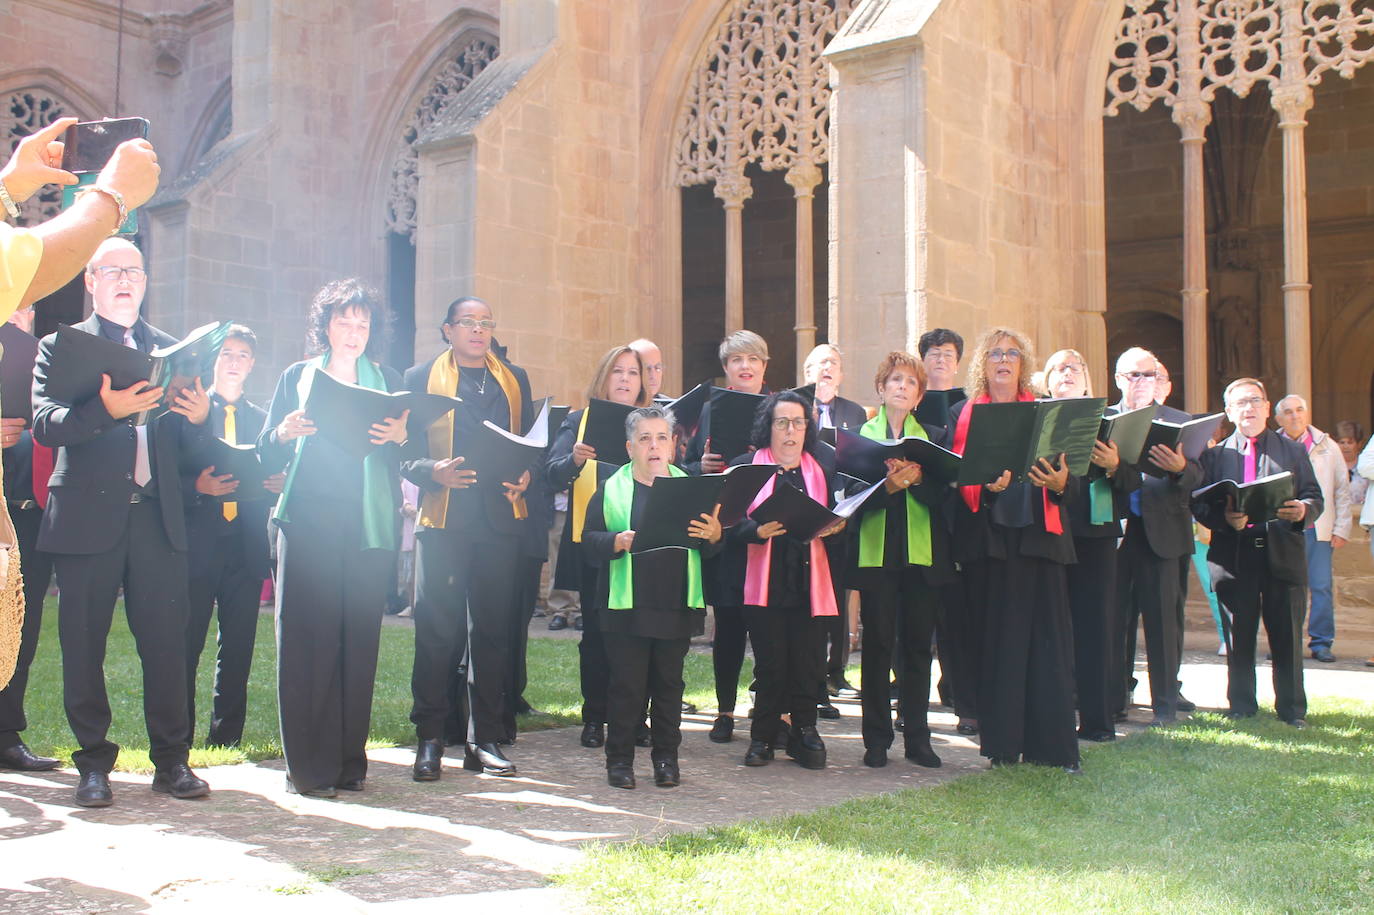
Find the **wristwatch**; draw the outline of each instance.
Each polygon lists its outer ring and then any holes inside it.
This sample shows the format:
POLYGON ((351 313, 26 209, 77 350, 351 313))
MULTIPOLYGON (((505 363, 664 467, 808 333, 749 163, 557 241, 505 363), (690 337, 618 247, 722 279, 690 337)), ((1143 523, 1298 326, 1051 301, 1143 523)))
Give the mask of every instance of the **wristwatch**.
POLYGON ((18 207, 10 195, 2 180, 0 180, 0 200, 11 219, 17 219, 21 215, 18 207))

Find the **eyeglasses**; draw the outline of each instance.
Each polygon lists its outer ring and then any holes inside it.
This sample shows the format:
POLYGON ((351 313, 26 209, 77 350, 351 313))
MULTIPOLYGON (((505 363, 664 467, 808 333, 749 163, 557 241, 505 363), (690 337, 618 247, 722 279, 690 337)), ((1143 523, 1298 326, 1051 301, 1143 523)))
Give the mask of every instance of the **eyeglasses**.
POLYGON ((958 354, 943 351, 929 350, 925 356, 923 361, 946 362, 958 362, 958 354))
POLYGON ((1064 363, 1058 366, 1054 370, 1074 375, 1081 375, 1085 373, 1086 368, 1084 364, 1080 363, 1064 363))
POLYGON ((476 319, 469 317, 464 317, 450 323, 450 326, 458 326, 467 329, 474 329, 479 327, 489 331, 496 329, 497 325, 497 321, 490 319, 476 319))
POLYGON ((1022 355, 1020 351, 1014 348, 1009 350, 996 349, 992 350, 987 353, 987 359, 995 363, 1000 363, 1006 361, 1019 361, 1022 355))
POLYGON ((789 418, 785 417, 778 417, 773 420, 772 425, 774 429, 781 431, 791 428, 799 430, 803 430, 807 427, 808 420, 804 417, 789 418))
POLYGON ((1155 379, 1158 373, 1154 371, 1132 371, 1128 372, 1120 373, 1123 378, 1124 377, 1132 381, 1138 381, 1144 379, 1155 379))
POLYGON ((146 272, 143 267, 99 266, 92 271, 102 279, 113 281, 117 281, 122 277, 126 277, 132 284, 146 280, 146 272))
POLYGON ((1257 407, 1264 403, 1263 397, 1254 396, 1235 400, 1230 403, 1233 407, 1242 409, 1250 407, 1257 407))

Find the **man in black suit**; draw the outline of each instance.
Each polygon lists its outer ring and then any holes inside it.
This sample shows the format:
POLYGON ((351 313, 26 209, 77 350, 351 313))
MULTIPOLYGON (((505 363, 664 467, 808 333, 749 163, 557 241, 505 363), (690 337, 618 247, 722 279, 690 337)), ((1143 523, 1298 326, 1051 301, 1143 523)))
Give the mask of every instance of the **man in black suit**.
POLYGON ((1306 701, 1301 656, 1307 575, 1305 531, 1324 510, 1321 489, 1303 445, 1266 428, 1271 409, 1263 384, 1255 378, 1240 378, 1230 383, 1223 394, 1228 418, 1236 427, 1232 435, 1202 455, 1203 486, 1227 479, 1243 483, 1285 471, 1292 472, 1295 498, 1284 502, 1275 520, 1254 523, 1230 504, 1223 510, 1199 500, 1192 509, 1199 522, 1213 531, 1207 559, 1217 599, 1230 622, 1227 649, 1229 717, 1250 717, 1257 713, 1255 658, 1258 627, 1262 619, 1272 654, 1277 717, 1296 728, 1305 728, 1306 701))
POLYGON ((411 436, 400 472, 420 488, 422 497, 417 532, 417 583, 412 721, 416 726, 418 745, 412 778, 421 782, 440 778, 451 673, 466 659, 468 719, 464 768, 507 777, 517 771, 497 744, 508 736, 504 714, 514 636, 516 585, 530 512, 524 497, 532 476, 527 470, 512 482, 483 477, 463 467, 464 456, 485 420, 518 433, 527 432, 534 419, 527 374, 492 351, 496 322, 488 304, 467 296, 450 304, 441 332, 449 346, 436 357, 405 372, 404 389, 460 396, 462 405, 430 427, 426 437, 411 436))
MULTIPOLYGON (((188 766, 185 641, 188 612, 186 538, 181 473, 183 458, 203 446, 210 401, 200 383, 173 396, 169 412, 158 414, 164 391, 143 381, 125 389, 112 389, 108 374, 99 393, 80 403, 65 403, 48 396, 48 384, 55 334, 40 342, 33 392, 35 441, 58 450, 38 540, 39 548, 52 554, 59 587, 59 634, 63 657, 64 699, 68 720, 81 747, 72 756, 81 777, 75 800, 81 806, 108 806, 112 800, 108 777, 119 750, 107 737, 111 717, 104 679, 105 646, 118 588, 124 588, 126 615, 143 664, 144 710, 155 773, 152 790, 182 798, 205 796, 210 789, 188 766), (151 409, 155 415, 146 425, 135 426, 135 416, 151 409)), ((101 244, 86 269, 85 282, 96 312, 75 328, 145 352, 176 341, 138 316, 147 283, 141 252, 127 240, 112 238, 101 244)))
MULTIPOLYGON (((268 509, 284 485, 285 473, 275 473, 261 485, 266 492, 243 500, 228 498, 239 491, 240 481, 201 458, 195 462, 194 498, 186 507, 190 607, 187 631, 188 720, 187 743, 193 743, 196 725, 195 698, 198 662, 205 646, 210 619, 218 607, 218 633, 212 714, 206 743, 211 746, 237 746, 241 740, 246 715, 247 689, 256 633, 259 601, 263 582, 270 573, 267 521, 268 509)), ((217 356, 210 399, 209 433, 234 445, 256 443, 267 416, 264 410, 244 397, 244 385, 254 366, 257 337, 247 326, 232 325, 217 356)))
MULTIPOLYGON (((1144 622, 1154 726, 1175 721, 1179 710, 1178 672, 1180 664, 1180 594, 1179 559, 1192 553, 1193 545, 1189 499, 1203 472, 1196 461, 1188 461, 1180 451, 1156 444, 1143 459, 1165 473, 1161 477, 1131 469, 1141 478, 1140 489, 1131 492, 1125 535, 1118 551, 1118 618, 1121 634, 1113 634, 1114 653, 1120 657, 1118 715, 1129 705, 1136 650, 1136 629, 1142 618, 1144 622)), ((1117 361, 1115 380, 1123 397, 1114 409, 1120 413, 1154 403, 1157 378, 1157 361, 1151 352, 1137 347, 1123 352, 1117 361)), ((1158 407, 1158 417, 1175 423, 1189 420, 1192 416, 1162 405, 1158 407)))
POLYGON ((839 350, 831 344, 820 344, 813 349, 804 362, 804 382, 809 385, 815 385, 814 412, 818 428, 834 428, 851 430, 857 433, 868 419, 866 410, 859 404, 838 395, 838 391, 844 380, 843 357, 839 350))
MULTIPOLYGON (((46 478, 40 487, 34 487, 35 466, 51 468, 51 451, 34 444, 25 417, 7 417, 0 419, 0 443, 3 447, 4 496, 17 535, 24 586, 25 612, 15 670, 8 686, 0 691, 0 769, 39 771, 56 768, 58 759, 34 755, 19 736, 27 725, 24 702, 29 670, 35 654, 40 633, 44 598, 52 577, 52 557, 36 547, 42 511, 38 489, 46 501, 46 478)), ((27 333, 32 333, 34 314, 31 307, 15 312, 9 322, 27 333)))

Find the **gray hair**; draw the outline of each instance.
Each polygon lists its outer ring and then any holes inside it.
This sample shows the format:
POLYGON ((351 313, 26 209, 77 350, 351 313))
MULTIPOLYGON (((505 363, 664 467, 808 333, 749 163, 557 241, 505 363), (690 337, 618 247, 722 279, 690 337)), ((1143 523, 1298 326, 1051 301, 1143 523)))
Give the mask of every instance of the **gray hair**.
POLYGON ((632 410, 627 416, 625 422, 625 429, 627 442, 632 439, 640 423, 650 420, 664 420, 672 431, 677 424, 672 410, 666 406, 650 405, 632 410))
POLYGON ((1275 417, 1279 416, 1285 402, 1290 400, 1294 400, 1302 404, 1304 409, 1309 409, 1308 403, 1302 396, 1295 394, 1288 394, 1275 403, 1274 410, 1275 417))

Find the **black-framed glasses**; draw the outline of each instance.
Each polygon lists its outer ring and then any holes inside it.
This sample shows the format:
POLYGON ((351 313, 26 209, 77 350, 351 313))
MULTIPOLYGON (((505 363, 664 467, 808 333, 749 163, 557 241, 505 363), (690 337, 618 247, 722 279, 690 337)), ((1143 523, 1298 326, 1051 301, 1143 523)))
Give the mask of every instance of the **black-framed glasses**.
POLYGON ((1155 371, 1131 371, 1120 374, 1131 381, 1138 381, 1144 379, 1148 379, 1155 380, 1159 374, 1155 371))
POLYGON ((1013 348, 1008 350, 997 349, 992 350, 987 353, 987 359, 995 363, 1020 361, 1022 353, 1017 349, 1013 348))
POLYGON ((131 282, 140 282, 145 280, 147 275, 145 269, 141 267, 99 266, 92 271, 102 279, 113 281, 118 281, 121 277, 125 277, 131 282))
POLYGON ((806 428, 808 421, 806 417, 796 417, 792 418, 784 417, 778 417, 773 420, 772 425, 774 429, 781 431, 791 428, 799 430, 803 430, 806 428))

